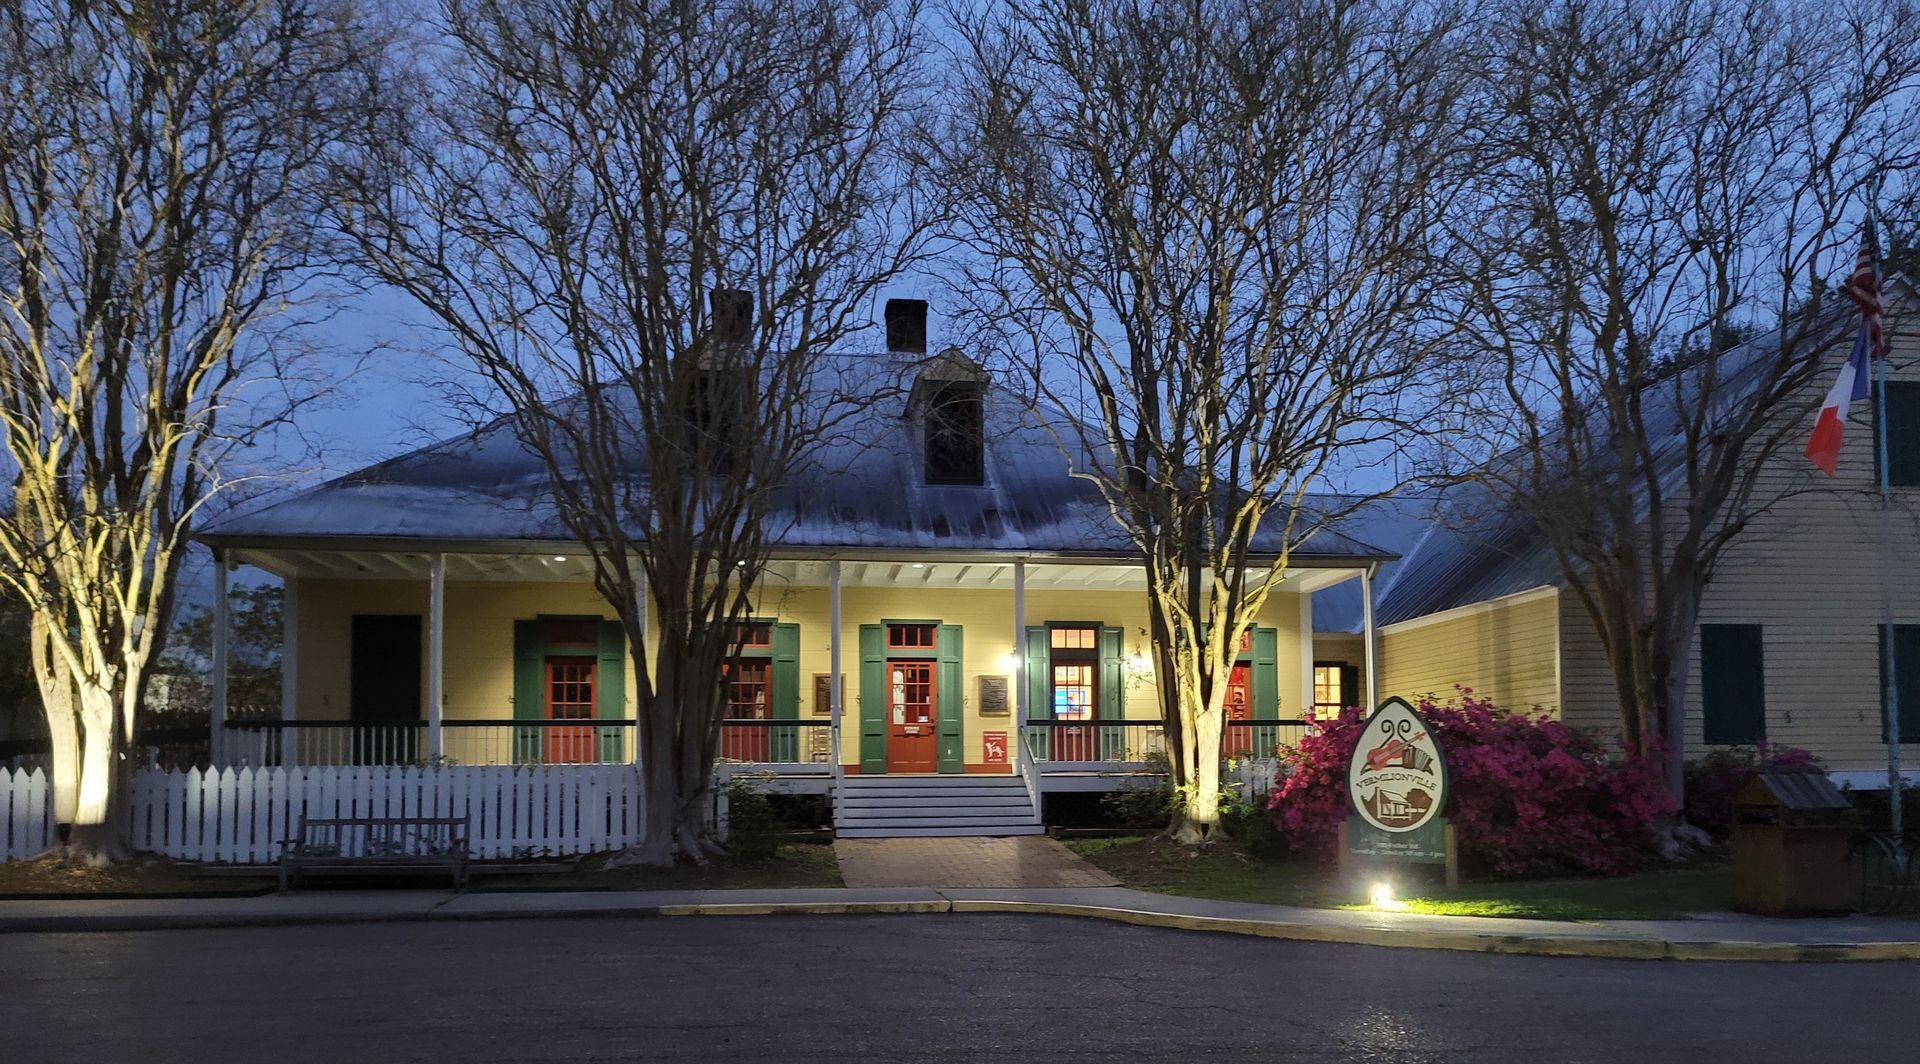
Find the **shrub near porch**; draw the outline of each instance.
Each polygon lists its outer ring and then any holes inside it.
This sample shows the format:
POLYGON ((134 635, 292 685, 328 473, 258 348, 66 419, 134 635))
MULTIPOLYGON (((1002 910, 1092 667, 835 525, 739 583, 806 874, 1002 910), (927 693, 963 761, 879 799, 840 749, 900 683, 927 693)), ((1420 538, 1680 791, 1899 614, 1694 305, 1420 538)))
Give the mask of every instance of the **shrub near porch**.
MULTIPOLYGON (((1548 718, 1504 712, 1462 688, 1457 705, 1439 705, 1425 698, 1417 706, 1446 754, 1450 794, 1448 814, 1457 831, 1466 873, 1504 876, 1617 875, 1643 868, 1653 856, 1649 826, 1673 809, 1658 781, 1658 759, 1632 756, 1608 747, 1599 737, 1548 718)), ((1295 856, 1332 860, 1340 826, 1349 814, 1346 771, 1366 718, 1362 710, 1348 709, 1324 719, 1284 756, 1282 773, 1267 806, 1295 856)))

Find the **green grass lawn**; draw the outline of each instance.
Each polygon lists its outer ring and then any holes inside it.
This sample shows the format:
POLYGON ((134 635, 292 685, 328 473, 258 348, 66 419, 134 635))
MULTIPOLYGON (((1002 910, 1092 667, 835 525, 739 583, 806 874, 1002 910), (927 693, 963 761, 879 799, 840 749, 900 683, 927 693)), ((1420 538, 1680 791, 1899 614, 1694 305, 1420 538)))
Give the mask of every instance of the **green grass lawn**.
MULTIPOLYGON (((1401 885, 1398 890, 1409 911, 1430 914, 1568 920, 1676 918, 1692 912, 1722 911, 1731 907, 1731 870, 1719 864, 1666 869, 1624 877, 1472 882, 1450 891, 1439 885, 1401 885)), ((1224 900, 1330 908, 1366 909, 1366 900, 1342 889, 1332 869, 1298 862, 1255 858, 1230 845, 1200 850, 1142 837, 1069 840, 1066 845, 1128 886, 1156 892, 1224 900)))
POLYGON ((703 865, 678 865, 670 867, 638 866, 606 869, 604 855, 587 858, 576 871, 546 874, 486 875, 483 870, 471 880, 470 889, 482 891, 533 891, 578 890, 598 891, 752 889, 812 887, 839 887, 843 885, 832 845, 813 843, 781 844, 773 858, 761 860, 720 858, 703 865))

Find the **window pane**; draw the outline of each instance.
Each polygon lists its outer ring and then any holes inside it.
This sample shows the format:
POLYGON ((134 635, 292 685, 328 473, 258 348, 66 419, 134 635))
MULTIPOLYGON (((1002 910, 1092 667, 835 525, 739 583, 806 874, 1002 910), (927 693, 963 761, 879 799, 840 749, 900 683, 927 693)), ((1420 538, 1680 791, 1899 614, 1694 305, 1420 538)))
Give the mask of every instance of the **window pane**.
POLYGON ((934 647, 936 626, 931 624, 895 624, 888 626, 888 647, 898 649, 930 649, 934 647))
POLYGON ((1093 650, 1097 644, 1097 630, 1092 628, 1075 627, 1071 628, 1052 628, 1051 633, 1051 646, 1056 649, 1078 649, 1093 650))
POLYGON ((1090 664, 1057 664, 1052 667, 1053 715, 1055 719, 1074 720, 1092 720, 1094 715, 1094 667, 1090 664))
POLYGON ((726 716, 733 719, 770 719, 769 682, 769 663, 761 659, 743 659, 732 662, 728 670, 728 704, 726 716))
POLYGON ((1316 708, 1335 709, 1343 708, 1343 694, 1341 690, 1341 666, 1337 665, 1315 665, 1314 670, 1314 703, 1316 708))

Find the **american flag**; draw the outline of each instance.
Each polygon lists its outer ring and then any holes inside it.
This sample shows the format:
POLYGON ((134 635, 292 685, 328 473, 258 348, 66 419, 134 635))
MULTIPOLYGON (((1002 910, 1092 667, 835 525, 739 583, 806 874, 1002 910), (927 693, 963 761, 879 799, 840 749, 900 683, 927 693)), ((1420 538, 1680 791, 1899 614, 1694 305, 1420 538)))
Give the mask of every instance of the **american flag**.
POLYGON ((1869 222, 1866 227, 1856 262, 1855 269, 1842 286, 1842 292, 1858 306, 1862 315, 1861 328, 1867 337, 1869 358, 1874 359, 1885 358, 1887 350, 1883 329, 1883 306, 1880 280, 1877 263, 1878 249, 1874 226, 1869 222))

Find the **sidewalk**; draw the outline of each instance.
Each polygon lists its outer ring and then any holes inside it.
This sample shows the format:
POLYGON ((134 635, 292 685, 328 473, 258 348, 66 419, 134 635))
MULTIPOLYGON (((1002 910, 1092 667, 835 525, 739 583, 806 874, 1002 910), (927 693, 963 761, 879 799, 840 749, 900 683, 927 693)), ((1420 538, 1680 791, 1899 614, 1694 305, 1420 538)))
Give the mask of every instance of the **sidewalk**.
POLYGON ((1112 920, 1137 925, 1307 941, 1548 956, 1745 961, 1920 960, 1920 922, 1861 918, 1780 920, 1732 915, 1681 921, 1564 922, 1313 909, 1175 897, 1115 887, 1063 889, 849 888, 705 891, 498 893, 328 891, 231 898, 0 901, 0 933, 117 931, 396 921, 489 920, 564 917, 993 912, 1063 915, 1112 920))

